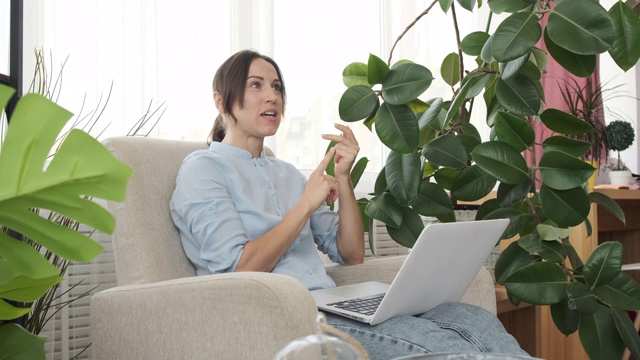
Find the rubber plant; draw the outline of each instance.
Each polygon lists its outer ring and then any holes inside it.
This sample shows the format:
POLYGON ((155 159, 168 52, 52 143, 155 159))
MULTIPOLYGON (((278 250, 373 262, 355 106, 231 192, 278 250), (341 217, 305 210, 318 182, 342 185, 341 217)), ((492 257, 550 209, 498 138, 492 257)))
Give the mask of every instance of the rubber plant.
POLYGON ((537 1, 533 0, 488 0, 490 15, 502 13, 503 19, 491 34, 487 29, 459 35, 455 9, 462 8, 471 11, 484 4, 479 0, 434 0, 398 37, 386 61, 371 53, 367 61, 348 64, 342 74, 346 89, 339 102, 339 115, 346 122, 363 121, 390 151, 365 210, 367 216, 385 223, 389 233, 396 242, 411 247, 424 226, 420 216, 432 216, 444 221, 455 221, 453 205, 459 202, 481 200, 497 187, 497 197, 481 202, 476 219, 507 218, 511 221, 502 239, 517 237, 499 256, 495 272, 497 282, 505 286, 511 302, 549 306, 556 327, 564 334, 578 333, 584 349, 592 359, 618 359, 626 346, 636 358, 640 358, 640 339, 625 310, 640 310, 640 285, 621 269, 622 245, 618 242, 604 242, 586 259, 582 259, 569 241, 570 227, 585 226, 592 233, 588 218, 591 203, 596 203, 624 222, 626 217, 615 201, 602 193, 590 192, 585 184, 595 169, 580 158, 590 149, 590 143, 571 138, 593 130, 588 123, 566 112, 544 106, 545 96, 540 79, 550 55, 565 68, 581 67, 588 70, 581 76, 590 76, 595 69, 596 56, 609 54, 624 72, 634 66, 640 57, 640 19, 629 6, 620 1, 607 10, 594 0, 537 1), (439 11, 436 6, 452 17, 457 40, 453 52, 445 57, 441 64, 420 64, 407 59, 392 62, 393 50, 405 33, 430 11, 439 11), (486 125, 492 129, 490 139, 484 141, 469 120, 472 109, 486 107, 486 125), (444 81, 452 87, 453 95, 426 96, 434 76, 428 66, 437 66, 444 81), (540 144, 535 143, 534 122, 540 122, 555 134, 540 144), (470 70, 464 68, 463 56, 469 56, 479 66, 470 70), (536 156, 535 145, 543 145, 543 156, 536 156), (535 46, 542 40, 548 51, 535 46), (532 158, 531 165, 525 160, 527 152, 532 158), (547 24, 543 29, 541 21, 544 17, 547 24))
MULTIPOLYGON (((0 352, 2 359, 45 359, 44 347, 45 337, 34 335, 20 326, 20 319, 31 311, 31 304, 37 300, 51 287, 64 280, 59 274, 59 270, 48 261, 32 246, 17 239, 14 234, 21 234, 36 242, 59 257, 75 262, 89 262, 102 252, 102 247, 89 237, 73 229, 55 223, 39 215, 34 209, 44 209, 56 212, 98 230, 111 234, 115 226, 115 220, 111 214, 98 204, 89 199, 94 197, 114 201, 123 201, 128 181, 133 172, 131 168, 120 162, 96 139, 79 129, 74 129, 69 132, 47 166, 47 157, 59 135, 72 114, 41 95, 31 93, 21 97, 11 117, 0 154, 0 225, 7 230, 0 233, 0 352)), ((7 86, 0 85, 0 103, 4 108, 15 91, 7 86)))

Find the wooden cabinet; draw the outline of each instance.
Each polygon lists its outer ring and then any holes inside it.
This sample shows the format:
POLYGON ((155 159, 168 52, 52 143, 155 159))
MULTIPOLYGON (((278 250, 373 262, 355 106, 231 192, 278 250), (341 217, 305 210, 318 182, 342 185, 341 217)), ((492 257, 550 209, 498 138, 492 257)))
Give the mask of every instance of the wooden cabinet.
MULTIPOLYGON (((498 316, 507 330, 518 340, 522 348, 531 355, 539 358, 551 360, 580 360, 588 358, 581 345, 577 333, 567 337, 559 332, 556 328, 551 317, 549 307, 531 306, 525 304, 516 308, 508 300, 504 288, 498 285, 496 289, 496 296, 498 304, 498 316)), ((625 212, 626 225, 593 203, 588 220, 592 223, 592 233, 589 237, 585 224, 571 229, 570 241, 585 262, 598 244, 607 241, 620 241, 624 247, 623 263, 640 262, 640 190, 595 190, 603 193, 616 200, 625 212)), ((633 276, 640 282, 640 275, 637 271, 633 276)), ((503 242, 502 246, 506 247, 509 243, 503 242)))

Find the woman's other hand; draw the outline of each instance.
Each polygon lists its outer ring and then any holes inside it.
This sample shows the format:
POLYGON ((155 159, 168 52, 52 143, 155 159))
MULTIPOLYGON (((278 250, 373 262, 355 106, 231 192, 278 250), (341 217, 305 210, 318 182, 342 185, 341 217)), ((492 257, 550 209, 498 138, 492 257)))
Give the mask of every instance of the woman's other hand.
POLYGON ((309 205, 313 213, 325 200, 331 204, 338 198, 338 186, 336 178, 325 173, 326 168, 336 152, 336 151, 333 147, 325 156, 314 171, 310 174, 301 200, 305 200, 309 205))
POLYGON ((356 139, 351 129, 347 126, 339 124, 335 124, 335 126, 338 130, 342 131, 342 135, 324 134, 323 133, 322 138, 328 140, 338 143, 331 149, 335 149, 334 161, 335 165, 334 172, 337 179, 347 178, 350 179, 350 173, 356 158, 360 150, 356 139))

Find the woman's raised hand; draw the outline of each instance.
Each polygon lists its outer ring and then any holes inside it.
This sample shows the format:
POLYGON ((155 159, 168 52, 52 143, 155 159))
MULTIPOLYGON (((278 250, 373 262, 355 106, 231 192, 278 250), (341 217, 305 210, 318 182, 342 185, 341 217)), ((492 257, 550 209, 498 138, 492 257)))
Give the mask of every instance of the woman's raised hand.
POLYGON ((360 149, 359 148, 358 143, 351 129, 347 126, 339 124, 335 124, 335 126, 338 130, 342 131, 342 135, 324 134, 322 135, 323 139, 334 141, 337 143, 333 148, 335 151, 335 156, 334 161, 335 165, 334 172, 337 179, 345 178, 350 180, 350 173, 358 153, 360 149))

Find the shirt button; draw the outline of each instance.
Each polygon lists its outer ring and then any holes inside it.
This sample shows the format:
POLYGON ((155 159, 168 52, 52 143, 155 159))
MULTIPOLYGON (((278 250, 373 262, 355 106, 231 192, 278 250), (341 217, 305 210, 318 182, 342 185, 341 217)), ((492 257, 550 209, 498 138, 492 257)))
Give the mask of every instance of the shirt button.
POLYGON ((273 187, 271 183, 268 183, 267 186, 268 189, 272 189, 273 187))
POLYGON ((265 164, 264 161, 260 160, 262 161, 259 161, 259 165, 262 166, 266 165, 265 164))

